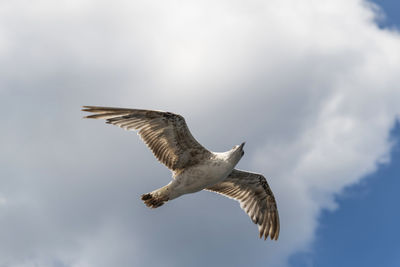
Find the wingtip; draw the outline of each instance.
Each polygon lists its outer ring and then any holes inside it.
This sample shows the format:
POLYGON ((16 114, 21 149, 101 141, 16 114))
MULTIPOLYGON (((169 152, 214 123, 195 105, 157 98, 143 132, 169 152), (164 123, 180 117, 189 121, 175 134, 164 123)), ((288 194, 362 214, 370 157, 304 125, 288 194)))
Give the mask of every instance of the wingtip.
POLYGON ((279 236, 280 229, 279 228, 279 224, 278 227, 276 231, 273 239, 276 241, 278 240, 279 236))
POLYGON ((277 241, 279 237, 279 231, 276 231, 272 237, 271 235, 271 240, 277 241))
POLYGON ((88 112, 95 113, 95 114, 84 116, 83 119, 95 119, 104 117, 104 111, 101 109, 105 109, 103 107, 93 106, 82 106, 82 107, 81 111, 86 112, 88 112))
POLYGON ((82 106, 82 107, 81 111, 90 112, 91 109, 96 108, 93 106, 84 106, 86 105, 82 106))
POLYGON ((275 241, 277 241, 279 236, 279 226, 277 229, 269 228, 265 228, 265 229, 260 231, 259 234, 259 238, 262 239, 266 240, 269 239, 275 241), (268 229, 270 230, 267 230, 268 229))

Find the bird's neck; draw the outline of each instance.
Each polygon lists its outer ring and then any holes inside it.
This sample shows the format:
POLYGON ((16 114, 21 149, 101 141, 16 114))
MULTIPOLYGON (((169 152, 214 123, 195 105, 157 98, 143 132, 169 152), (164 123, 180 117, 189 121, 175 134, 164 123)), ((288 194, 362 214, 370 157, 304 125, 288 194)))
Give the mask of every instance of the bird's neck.
POLYGON ((213 153, 216 159, 218 159, 222 160, 226 162, 229 162, 234 166, 239 162, 240 158, 235 152, 235 150, 228 150, 230 151, 222 152, 215 152, 213 153))

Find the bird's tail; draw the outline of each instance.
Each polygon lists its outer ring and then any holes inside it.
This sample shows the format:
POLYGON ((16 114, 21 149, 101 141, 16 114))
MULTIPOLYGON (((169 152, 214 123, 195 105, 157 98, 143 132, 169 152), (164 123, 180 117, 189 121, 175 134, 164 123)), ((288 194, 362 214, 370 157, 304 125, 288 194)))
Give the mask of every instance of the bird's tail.
POLYGON ((156 193, 155 192, 157 191, 145 194, 142 195, 141 198, 143 200, 147 207, 152 208, 157 208, 161 206, 170 199, 166 196, 163 196, 156 193))

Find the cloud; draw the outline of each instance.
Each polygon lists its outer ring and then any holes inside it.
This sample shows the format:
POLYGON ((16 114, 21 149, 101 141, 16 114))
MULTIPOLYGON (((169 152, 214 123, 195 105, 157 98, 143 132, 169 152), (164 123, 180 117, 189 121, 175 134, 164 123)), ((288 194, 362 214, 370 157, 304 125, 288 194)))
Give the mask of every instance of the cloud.
POLYGON ((365 174, 375 171, 378 162, 386 161, 391 147, 387 136, 399 113, 399 34, 394 31, 378 28, 375 22, 377 9, 366 1, 267 1, 116 1, 43 1, 3 1, 0 5, 1 112, 6 115, 1 132, 0 177, 0 266, 137 266, 202 266, 210 261, 220 266, 253 265, 287 266, 288 258, 294 253, 310 249, 321 210, 336 208, 334 198, 344 187, 358 182, 365 174), (213 151, 223 151, 246 140, 246 155, 237 167, 264 173, 277 196, 282 225, 280 241, 264 243, 257 239, 257 229, 233 201, 205 192, 182 197, 157 210, 148 210, 139 199, 140 194, 151 191, 168 183, 170 172, 158 163, 135 135, 96 121, 81 121, 80 105, 103 105, 161 109, 184 114, 195 137, 213 151))

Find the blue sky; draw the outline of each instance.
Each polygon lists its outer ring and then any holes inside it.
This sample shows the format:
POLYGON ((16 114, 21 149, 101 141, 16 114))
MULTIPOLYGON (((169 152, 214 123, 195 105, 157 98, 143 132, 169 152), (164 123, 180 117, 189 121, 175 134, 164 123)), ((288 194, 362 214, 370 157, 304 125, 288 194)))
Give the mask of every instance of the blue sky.
POLYGON ((391 139, 396 143, 391 153, 391 162, 380 166, 377 171, 369 175, 359 184, 346 188, 341 194, 336 197, 340 208, 334 212, 326 211, 322 213, 316 239, 311 253, 301 253, 292 257, 291 266, 373 266, 392 267, 400 265, 400 242, 398 238, 399 234, 400 216, 396 209, 396 203, 400 203, 400 197, 398 190, 400 183, 399 177, 400 171, 400 125, 397 123, 391 133, 391 139))
POLYGON ((375 0, 372 2, 374 2, 382 8, 385 14, 386 19, 382 22, 382 26, 385 27, 393 27, 391 26, 399 27, 400 23, 400 19, 399 14, 400 5, 399 1, 393 0, 375 0))
POLYGON ((0 133, 0 267, 22 267, 195 266, 256 266, 290 267, 299 266, 361 265, 363 260, 374 266, 384 258, 389 266, 397 262, 396 231, 396 189, 398 169, 398 146, 391 141, 399 138, 398 126, 393 130, 400 113, 400 35, 396 28, 398 18, 390 14, 397 8, 384 5, 390 17, 382 21, 376 8, 361 0, 272 0, 268 1, 214 0, 197 1, 157 0, 114 1, 102 0, 6 0, 0 2, 0 111, 4 116, 0 133), (237 168, 264 173, 277 199, 281 222, 279 242, 259 241, 256 227, 234 201, 207 191, 181 197, 153 211, 143 205, 140 196, 170 182, 170 172, 156 160, 136 134, 96 121, 82 119, 81 105, 99 105, 167 110, 183 115, 196 139, 212 151, 225 151, 246 140, 245 154, 237 168))

